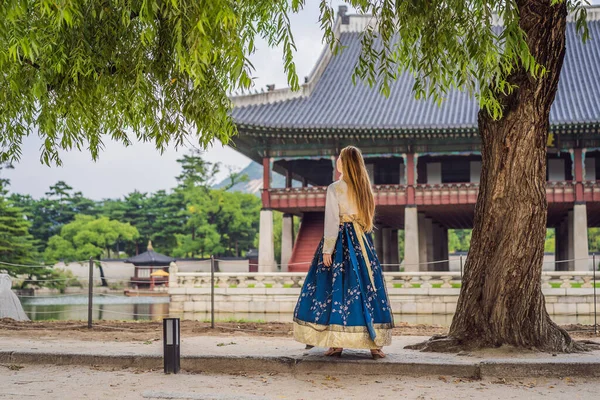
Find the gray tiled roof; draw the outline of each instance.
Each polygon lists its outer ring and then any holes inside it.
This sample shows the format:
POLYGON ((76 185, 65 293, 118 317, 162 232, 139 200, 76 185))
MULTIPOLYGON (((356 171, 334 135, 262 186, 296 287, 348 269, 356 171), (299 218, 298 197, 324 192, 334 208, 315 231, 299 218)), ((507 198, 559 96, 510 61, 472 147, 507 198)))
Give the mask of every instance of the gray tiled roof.
MULTIPOLYGON (((252 105, 235 108, 232 115, 238 125, 257 126, 284 129, 309 128, 402 129, 421 128, 477 127, 477 102, 457 90, 451 93, 441 107, 430 101, 416 101, 412 92, 413 78, 407 74, 402 75, 392 85, 390 98, 386 98, 361 82, 354 86, 351 79, 354 66, 360 51, 359 32, 341 33, 340 40, 346 48, 341 54, 331 59, 310 96, 280 101, 276 103, 252 105)), ((584 45, 576 32, 574 23, 569 23, 567 29, 567 50, 556 99, 551 111, 551 124, 556 125, 589 122, 600 122, 600 21, 588 21, 591 39, 584 45)))

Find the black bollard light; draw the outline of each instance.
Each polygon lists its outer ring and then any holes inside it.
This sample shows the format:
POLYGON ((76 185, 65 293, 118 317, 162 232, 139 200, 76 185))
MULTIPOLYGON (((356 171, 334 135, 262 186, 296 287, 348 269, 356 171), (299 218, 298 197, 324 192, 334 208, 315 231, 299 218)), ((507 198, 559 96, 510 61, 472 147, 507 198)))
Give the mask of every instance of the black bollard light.
POLYGON ((168 374, 172 373, 177 374, 180 369, 180 318, 163 318, 163 333, 164 373, 168 374))

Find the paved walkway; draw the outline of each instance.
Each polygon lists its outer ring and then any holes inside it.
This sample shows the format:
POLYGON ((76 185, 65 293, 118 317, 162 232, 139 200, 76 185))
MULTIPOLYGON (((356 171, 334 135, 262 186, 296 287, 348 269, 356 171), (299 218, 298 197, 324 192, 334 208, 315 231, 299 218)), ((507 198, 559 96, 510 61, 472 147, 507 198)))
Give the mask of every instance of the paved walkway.
MULTIPOLYGON (((433 376, 444 375, 460 377, 499 377, 503 378, 528 377, 561 377, 572 376, 600 378, 600 351, 566 355, 555 355, 503 348, 458 355, 454 354, 425 353, 404 349, 405 345, 418 342, 428 337, 402 336, 394 337, 393 345, 385 348, 388 355, 385 359, 373 361, 367 351, 346 351, 339 360, 322 356, 323 349, 305 350, 303 345, 288 338, 200 336, 183 338, 181 343, 182 369, 189 372, 226 373, 269 373, 278 372, 297 373, 316 372, 339 374, 395 374, 411 376, 433 376)), ((162 368, 162 341, 144 342, 92 342, 41 338, 37 339, 6 338, 0 337, 0 364, 38 364, 130 367, 145 370, 157 370, 162 368)))

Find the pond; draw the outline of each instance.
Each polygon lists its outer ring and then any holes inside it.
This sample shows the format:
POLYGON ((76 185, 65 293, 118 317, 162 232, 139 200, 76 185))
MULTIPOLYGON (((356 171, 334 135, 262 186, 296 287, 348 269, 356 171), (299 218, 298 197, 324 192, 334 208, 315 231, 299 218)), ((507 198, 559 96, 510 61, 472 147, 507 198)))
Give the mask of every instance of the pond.
MULTIPOLYGON (((169 315, 169 297, 130 297, 115 295, 104 294, 94 296, 93 305, 93 320, 160 320, 169 315)), ((64 295, 60 296, 47 296, 25 297, 20 298, 25 311, 32 320, 87 320, 87 295, 64 295)), ((282 322, 292 322, 292 313, 237 313, 215 313, 215 321, 282 322)), ((413 324, 419 324, 449 326, 452 320, 452 315, 434 314, 394 314, 395 321, 413 324)), ((593 315, 576 316, 572 315, 554 315, 552 319, 560 325, 571 324, 580 324, 591 325, 595 322, 593 315)), ((170 316, 190 320, 210 321, 210 313, 202 312, 190 313, 186 312, 170 316)))
MULTIPOLYGON (((104 294, 93 296, 92 316, 94 320, 158 320, 169 315, 169 297, 132 297, 104 294)), ((88 320, 88 295, 62 295, 60 296, 50 296, 20 297, 23 308, 31 320, 37 321, 42 320, 88 320)))

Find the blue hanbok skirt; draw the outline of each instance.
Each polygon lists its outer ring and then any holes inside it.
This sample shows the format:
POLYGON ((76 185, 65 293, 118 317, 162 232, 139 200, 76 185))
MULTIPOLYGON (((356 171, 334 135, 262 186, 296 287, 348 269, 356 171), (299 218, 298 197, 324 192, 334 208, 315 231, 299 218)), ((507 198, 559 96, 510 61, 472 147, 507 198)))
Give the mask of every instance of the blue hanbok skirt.
POLYGON ((366 349, 380 348, 391 344, 392 330, 394 326, 393 317, 380 264, 373 245, 371 234, 363 235, 363 242, 369 259, 365 260, 359 239, 353 223, 345 222, 340 225, 338 237, 332 257, 333 262, 330 268, 323 265, 323 239, 319 244, 301 291, 294 313, 294 338, 299 342, 318 347, 336 347, 366 349), (372 277, 370 275, 365 261, 370 262, 372 277))

